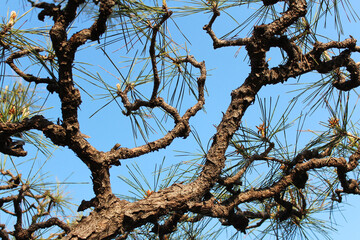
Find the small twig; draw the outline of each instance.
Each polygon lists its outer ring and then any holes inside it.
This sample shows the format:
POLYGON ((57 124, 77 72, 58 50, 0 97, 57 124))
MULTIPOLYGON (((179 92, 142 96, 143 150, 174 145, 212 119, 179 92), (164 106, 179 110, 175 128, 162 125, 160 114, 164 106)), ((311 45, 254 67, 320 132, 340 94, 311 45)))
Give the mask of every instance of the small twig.
POLYGON ((153 91, 151 96, 150 101, 154 101, 158 93, 158 89, 160 85, 160 79, 157 67, 157 63, 155 51, 155 46, 157 34, 160 29, 160 28, 165 21, 172 15, 172 11, 169 11, 166 7, 165 9, 165 13, 159 23, 158 22, 155 26, 151 27, 153 31, 152 33, 151 42, 149 50, 151 61, 153 73, 154 82, 153 91))
POLYGON ((56 85, 56 81, 55 79, 45 78, 36 77, 30 74, 27 74, 22 71, 15 65, 14 60, 20 58, 33 52, 39 53, 40 52, 44 51, 44 49, 39 47, 35 47, 31 49, 27 49, 19 51, 13 53, 6 59, 6 63, 20 76, 26 81, 29 82, 34 82, 35 84, 44 83, 49 84, 56 85))

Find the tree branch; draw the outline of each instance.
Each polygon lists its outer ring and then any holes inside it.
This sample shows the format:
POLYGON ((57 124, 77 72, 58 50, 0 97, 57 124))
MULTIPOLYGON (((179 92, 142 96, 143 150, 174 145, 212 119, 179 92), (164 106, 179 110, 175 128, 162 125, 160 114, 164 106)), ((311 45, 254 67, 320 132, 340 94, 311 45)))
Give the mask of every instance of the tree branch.
POLYGON ((129 87, 128 85, 123 92, 118 88, 118 94, 121 98, 124 105, 127 110, 126 115, 129 115, 133 111, 137 110, 141 107, 152 107, 150 108, 160 107, 174 118, 175 124, 174 128, 167 133, 164 137, 139 147, 136 147, 132 149, 116 147, 104 154, 103 160, 110 164, 117 164, 119 159, 127 159, 137 157, 169 146, 175 138, 182 137, 187 137, 190 131, 189 120, 191 117, 195 116, 198 111, 202 109, 205 103, 204 92, 204 88, 206 77, 206 68, 204 62, 197 62, 193 56, 188 56, 185 58, 175 59, 168 56, 173 62, 178 64, 188 62, 200 70, 200 75, 197 80, 198 90, 198 100, 195 105, 194 105, 187 110, 182 117, 178 113, 177 109, 166 103, 162 98, 158 97, 149 101, 137 100, 133 103, 130 103, 127 94, 129 87))
POLYGON ((149 50, 149 52, 151 60, 152 67, 154 80, 154 84, 152 94, 150 100, 151 101, 155 100, 156 97, 158 93, 158 89, 160 85, 160 79, 157 68, 157 64, 155 52, 155 48, 156 38, 161 26, 165 23, 165 22, 172 14, 171 10, 170 12, 165 6, 163 8, 165 12, 159 23, 152 27, 152 33, 151 42, 149 50))
POLYGON ((6 63, 21 77, 26 81, 29 82, 34 82, 35 84, 44 83, 56 86, 57 83, 55 79, 45 78, 36 77, 30 74, 26 74, 22 71, 15 65, 14 60, 20 58, 33 52, 39 53, 40 52, 45 50, 39 47, 35 47, 31 49, 27 49, 19 51, 13 53, 6 59, 6 63))

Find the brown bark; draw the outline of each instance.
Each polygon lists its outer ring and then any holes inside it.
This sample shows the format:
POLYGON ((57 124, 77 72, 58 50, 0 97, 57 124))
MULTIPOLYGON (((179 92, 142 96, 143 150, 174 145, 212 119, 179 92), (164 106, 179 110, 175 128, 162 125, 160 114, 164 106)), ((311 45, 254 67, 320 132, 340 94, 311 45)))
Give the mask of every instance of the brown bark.
MULTIPOLYGON (((334 87, 345 92, 360 85, 359 67, 350 56, 354 52, 360 52, 355 39, 350 38, 341 42, 317 43, 305 54, 296 43, 285 34, 287 28, 306 14, 307 6, 306 0, 288 0, 285 12, 271 23, 255 26, 251 37, 228 40, 218 39, 212 28, 215 21, 221 14, 214 4, 212 17, 204 29, 212 40, 214 48, 237 46, 245 46, 250 60, 251 70, 241 86, 231 92, 231 101, 213 137, 211 146, 206 154, 206 161, 200 174, 193 182, 186 184, 175 184, 136 202, 127 202, 116 197, 112 193, 109 170, 111 166, 120 166, 120 160, 134 158, 169 146, 175 138, 187 137, 190 130, 189 120, 205 105, 204 90, 206 71, 204 62, 198 62, 191 56, 183 58, 165 57, 176 64, 187 63, 200 70, 200 76, 197 80, 198 88, 198 101, 181 116, 177 109, 158 96, 159 88, 161 82, 157 68, 156 39, 159 29, 170 17, 172 12, 164 5, 161 19, 154 26, 148 25, 152 32, 149 51, 153 71, 154 83, 151 95, 148 100, 138 99, 131 103, 128 96, 131 86, 117 92, 126 110, 125 114, 129 115, 142 107, 160 108, 173 117, 175 126, 163 137, 145 145, 129 149, 116 144, 109 152, 101 152, 91 145, 81 134, 78 118, 78 109, 81 104, 81 96, 73 81, 72 66, 77 49, 86 42, 97 40, 106 30, 106 22, 116 2, 112 0, 101 0, 97 18, 91 27, 80 31, 68 37, 67 28, 76 16, 76 11, 84 1, 76 0, 69 0, 64 8, 45 3, 38 3, 33 6, 43 9, 39 16, 40 21, 46 16, 51 16, 54 21, 50 34, 59 66, 59 75, 57 81, 25 74, 14 64, 13 60, 29 53, 25 50, 12 54, 6 61, 20 77, 27 81, 52 85, 61 102, 62 124, 55 124, 40 116, 36 116, 18 123, 0 123, 0 137, 8 139, 15 133, 32 129, 40 130, 55 144, 69 147, 91 171, 95 198, 80 205, 79 210, 95 207, 89 216, 83 218, 71 228, 54 218, 37 225, 32 225, 33 229, 57 225, 68 232, 63 239, 109 239, 118 236, 125 236, 134 229, 148 223, 154 223, 154 231, 161 235, 172 233, 185 212, 189 212, 220 219, 224 225, 233 225, 239 232, 255 226, 248 226, 250 218, 269 219, 271 207, 264 213, 241 212, 238 205, 248 202, 274 198, 274 204, 286 209, 276 215, 282 221, 294 215, 300 218, 303 214, 304 202, 299 210, 293 210, 294 203, 285 200, 280 196, 288 187, 293 185, 301 191, 307 184, 308 172, 313 169, 332 167, 337 168, 337 174, 343 189, 337 192, 359 194, 360 190, 356 181, 348 178, 346 174, 356 168, 360 157, 359 149, 347 159, 330 157, 331 148, 323 151, 304 151, 296 156, 291 163, 286 163, 282 177, 270 186, 258 189, 252 189, 242 192, 230 190, 235 185, 239 185, 240 178, 253 162, 264 160, 278 162, 282 161, 267 156, 275 145, 269 141, 269 147, 261 154, 250 156, 247 165, 228 178, 220 176, 225 166, 226 156, 231 140, 240 126, 244 114, 262 88, 270 84, 279 84, 312 71, 328 73, 344 66, 350 74, 349 79, 343 79, 333 82, 334 87), (269 69, 266 59, 266 53, 273 47, 281 48, 287 55, 287 62, 280 66, 269 69), (219 203, 209 192, 217 183, 228 188, 233 195, 219 203), (329 49, 337 49, 342 52, 330 60, 324 60, 320 57, 329 49), (170 216, 166 224, 160 225, 157 221, 164 216, 170 216)), ((20 219, 15 230, 18 239, 23 239, 30 236, 32 229, 23 230, 20 219)), ((263 0, 263 5, 271 5, 282 1, 263 0)), ((9 152, 4 144, 0 149, 4 153, 16 155, 16 153, 9 152)), ((7 233, 2 230, 0 234, 6 239, 7 233)), ((21 209, 15 209, 16 214, 21 214, 21 209)), ((33 51, 41 52, 41 48, 33 51)))

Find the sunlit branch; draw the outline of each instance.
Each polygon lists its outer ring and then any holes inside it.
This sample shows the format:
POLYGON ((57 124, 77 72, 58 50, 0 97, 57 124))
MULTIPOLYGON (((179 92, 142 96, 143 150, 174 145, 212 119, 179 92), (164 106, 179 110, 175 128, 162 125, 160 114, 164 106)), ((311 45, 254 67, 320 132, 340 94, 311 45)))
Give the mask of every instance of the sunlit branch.
MULTIPOLYGON (((0 185, 0 190, 4 190, 16 188, 19 185, 21 177, 21 174, 17 175, 12 174, 12 172, 8 170, 6 171, 5 171, 2 169, 0 169, 0 171, 1 175, 6 176, 10 176, 11 178, 5 182, 9 183, 6 185, 0 185)), ((0 204, 2 204, 4 202, 2 197, 0 200, 0 204)))
POLYGON ((64 128, 59 125, 57 125, 50 121, 39 115, 37 115, 29 119, 27 118, 19 122, 15 123, 0 123, 0 138, 2 139, 7 138, 16 133, 23 132, 28 130, 35 129, 40 130, 56 144, 61 146, 65 145, 64 139, 66 134, 64 128))
POLYGON ((91 41, 99 40, 99 37, 105 32, 106 28, 106 22, 112 12, 112 9, 115 4, 116 3, 112 0, 102 0, 104 1, 100 1, 100 5, 99 14, 97 18, 94 22, 90 28, 82 30, 72 36, 71 37, 68 42, 70 46, 71 51, 76 51, 77 47, 83 44, 88 40, 93 40, 91 41))
POLYGON ((280 35, 292 24, 301 17, 305 16, 305 15, 307 11, 307 1, 303 0, 290 0, 288 1, 289 5, 288 9, 282 14, 282 16, 270 23, 255 27, 254 30, 254 35, 261 36, 267 39, 268 38, 272 36, 279 35, 280 35))
MULTIPOLYGON (((238 231, 244 232, 248 229, 260 226, 270 218, 280 222, 294 217, 300 219, 306 216, 307 195, 303 194, 309 186, 309 175, 317 169, 335 168, 334 178, 340 181, 341 189, 337 189, 332 200, 341 202, 341 193, 360 194, 359 184, 356 179, 348 179, 348 173, 358 167, 359 149, 347 159, 336 156, 337 146, 330 141, 324 150, 306 149, 292 156, 289 149, 286 158, 267 138, 265 151, 257 150, 256 154, 243 154, 241 161, 231 169, 237 168, 235 172, 227 176, 226 164, 233 138, 239 129, 245 113, 254 102, 261 89, 266 85, 282 83, 312 71, 341 74, 340 68, 345 68, 350 73, 349 80, 344 77, 333 80, 332 87, 345 91, 360 86, 359 65, 351 58, 351 54, 360 50, 353 38, 341 42, 315 43, 306 54, 296 42, 299 38, 289 36, 295 23, 307 14, 307 0, 283 0, 284 12, 275 14, 270 23, 254 27, 250 37, 229 40, 219 39, 213 29, 222 9, 218 7, 218 1, 203 2, 207 11, 212 6, 211 20, 203 28, 213 43, 213 47, 245 46, 251 66, 248 76, 233 76, 240 86, 232 91, 230 104, 221 119, 207 149, 202 154, 205 161, 190 183, 179 181, 136 202, 122 200, 112 193, 109 168, 119 166, 121 160, 133 158, 168 147, 177 138, 186 138, 190 131, 190 118, 196 115, 205 103, 204 91, 205 87, 206 69, 204 62, 198 62, 191 56, 180 58, 164 52, 156 53, 159 36, 165 28, 165 22, 173 15, 164 0, 162 9, 138 3, 143 8, 148 7, 151 11, 140 9, 144 17, 140 21, 146 21, 148 13, 157 20, 153 22, 148 21, 148 29, 131 29, 124 23, 122 30, 135 32, 148 38, 153 85, 149 100, 129 98, 136 84, 129 84, 122 90, 119 84, 117 94, 125 108, 124 114, 130 116, 143 108, 158 109, 174 119, 174 126, 161 138, 133 148, 127 148, 117 144, 108 152, 100 152, 81 135, 77 112, 81 102, 80 92, 73 80, 74 60, 80 45, 97 40, 104 34, 114 6, 119 5, 119 13, 129 17, 133 22, 131 6, 121 10, 123 2, 111 0, 94 0, 98 10, 90 28, 81 29, 68 38, 69 28, 78 15, 81 4, 92 4, 91 1, 79 0, 62 1, 59 5, 28 0, 35 7, 42 9, 38 16, 41 21, 48 15, 54 20, 50 35, 59 69, 59 79, 38 78, 23 72, 15 65, 13 60, 34 52, 39 53, 42 49, 23 50, 9 55, 7 62, 17 75, 30 82, 54 85, 61 102, 62 123, 55 124, 39 115, 16 123, 0 123, 0 152, 18 156, 25 153, 22 142, 16 142, 11 138, 17 133, 34 129, 40 131, 56 145, 69 147, 86 165, 90 170, 95 197, 80 204, 78 212, 94 207, 96 209, 70 227, 55 217, 39 223, 34 220, 48 218, 51 212, 53 199, 46 194, 34 195, 29 190, 29 185, 20 185, 20 177, 6 172, 2 172, 9 180, 0 186, 0 190, 18 190, 18 194, 0 198, 0 204, 13 202, 14 212, 2 208, 4 213, 13 214, 16 218, 15 230, 9 234, 18 239, 30 239, 35 231, 53 226, 59 226, 66 234, 63 239, 124 239, 135 229, 150 223, 154 225, 152 231, 162 239, 175 230, 179 223, 201 220, 206 217, 218 218, 223 225, 232 226, 238 231), (170 59, 179 70, 186 65, 199 69, 200 75, 197 79, 197 90, 195 103, 181 116, 180 110, 166 102, 160 95, 161 78, 157 64, 159 59, 170 59), (241 180, 257 161, 269 163, 271 180, 266 179, 258 185, 242 186, 241 180), (266 56, 271 48, 277 48, 286 53, 284 63, 270 69, 266 56), (23 218, 30 209, 37 210, 28 229, 23 229, 23 218), (324 60, 324 54, 330 49, 341 50, 340 54, 324 60), (34 199, 36 203, 22 208, 27 197, 34 199), (197 216, 192 219, 186 217, 188 212, 197 216), (257 222, 249 227, 249 219, 253 219, 257 222), (252 206, 265 207, 259 210, 252 206), (242 211, 242 207, 249 209, 242 211)), ((262 0, 263 6, 269 6, 281 2, 280 0, 262 0)), ((0 225, 0 237, 9 239, 5 226, 0 225)), ((265 133, 260 140, 264 143, 265 133)))
POLYGON ((181 63, 188 62, 200 70, 200 75, 197 80, 198 88, 198 100, 195 105, 189 108, 181 117, 177 110, 177 109, 166 103, 162 98, 158 97, 151 101, 136 100, 131 104, 126 94, 129 90, 129 84, 124 91, 118 90, 118 94, 121 98, 124 105, 127 110, 127 115, 141 107, 160 107, 174 118, 175 124, 174 128, 163 137, 157 140, 148 143, 142 146, 131 149, 125 148, 121 148, 120 145, 115 145, 113 149, 107 153, 105 153, 105 161, 112 164, 117 164, 119 159, 124 159, 137 157, 156 150, 169 146, 175 138, 188 136, 190 130, 189 119, 197 113, 202 108, 205 103, 204 94, 204 86, 206 78, 206 68, 204 62, 197 62, 192 56, 188 56, 185 58, 177 58, 177 59, 167 56, 170 59, 175 63, 179 64, 181 63))
MULTIPOLYGON (((15 175, 8 171, 1 170, 1 175, 11 177, 6 182, 20 188, 16 189, 19 193, 0 198, 1 211, 16 218, 15 229, 12 231, 8 231, 2 226, 0 235, 4 239, 8 239, 7 237, 11 235, 18 239, 34 239, 32 235, 37 230, 54 226, 58 226, 66 232, 70 230, 69 226, 58 219, 54 217, 42 222, 38 220, 42 217, 50 215, 51 208, 57 204, 52 202, 53 196, 49 191, 46 191, 41 194, 32 194, 31 187, 27 184, 21 184, 21 175, 15 175), (37 213, 33 216, 27 229, 23 227, 24 216, 34 209, 37 213), (4 204, 6 203, 12 203, 14 208, 14 212, 9 211, 4 204), (34 200, 34 203, 30 204, 29 198, 30 199, 34 200)), ((6 185, 2 185, 0 190, 9 189, 6 185)), ((15 187, 11 187, 12 190, 15 187)))
MULTIPOLYGON (((328 167, 334 167, 340 169, 344 172, 349 172, 356 168, 360 156, 359 152, 356 152, 351 155, 348 162, 343 158, 335 158, 333 157, 309 159, 308 161, 296 164, 295 168, 288 174, 284 176, 278 181, 271 186, 263 189, 253 189, 243 192, 238 193, 220 205, 215 203, 215 201, 211 199, 205 202, 195 203, 191 203, 188 208, 193 212, 204 214, 204 215, 219 218, 223 218, 227 219, 235 207, 242 203, 269 198, 274 197, 279 194, 296 181, 303 174, 313 169, 328 167)), ((348 180, 346 184, 342 185, 344 192, 359 194, 359 190, 358 185, 354 184, 352 180, 348 180)), ((303 208, 307 207, 305 203, 303 203, 303 208)), ((284 205, 284 201, 279 201, 284 205)))
POLYGON ((43 222, 35 223, 31 224, 29 228, 27 230, 29 234, 31 234, 40 229, 48 228, 53 226, 57 226, 59 227, 67 233, 70 231, 70 227, 66 224, 55 217, 52 217, 43 222))

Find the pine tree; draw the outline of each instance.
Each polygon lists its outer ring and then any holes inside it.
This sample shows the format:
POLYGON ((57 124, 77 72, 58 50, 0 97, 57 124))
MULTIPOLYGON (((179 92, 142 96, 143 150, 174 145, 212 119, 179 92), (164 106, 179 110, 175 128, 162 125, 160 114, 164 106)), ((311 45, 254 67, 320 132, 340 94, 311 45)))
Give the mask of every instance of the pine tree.
MULTIPOLYGON (((354 36, 343 38, 343 18, 355 21, 359 19, 349 0, 284 0, 188 1, 78 0, 48 1, 18 0, 20 9, 11 9, 0 26, 1 68, 0 143, 1 161, 0 206, 1 213, 0 226, 0 237, 4 239, 215 239, 229 229, 235 239, 245 234, 253 234, 258 238, 291 239, 310 238, 322 235, 327 237, 333 226, 316 218, 316 214, 336 209, 348 194, 360 194, 358 164, 360 153, 357 112, 357 88, 360 84, 359 65, 354 56, 360 49, 354 36), (56 148, 68 149, 77 156, 71 161, 82 163, 89 171, 93 197, 74 203, 65 191, 66 182, 51 182, 44 171, 47 160, 58 161, 56 148), (229 78, 226 72, 215 74, 227 62, 225 48, 229 50, 241 70, 229 78), (110 139, 92 135, 83 113, 101 128, 109 122, 110 139), (113 175, 126 170, 130 173, 119 177, 131 190, 121 190, 114 182, 113 175), (215 93, 217 98, 229 97, 227 104, 221 99, 206 105, 207 92, 215 93), (207 116, 206 111, 220 108, 217 121, 207 116), (332 31, 321 30, 326 24, 335 27, 337 40, 331 40, 332 31), (156 164, 153 172, 145 165, 154 155, 156 164), (201 130, 204 124, 214 120, 212 129, 201 130), (232 84, 232 91, 226 92, 227 84, 232 84), (177 148, 177 154, 170 153, 169 148, 177 148), (195 28, 200 21, 203 28, 195 28), (201 43, 191 45, 193 40, 201 43)), ((64 165, 78 175, 80 170, 64 165)))

